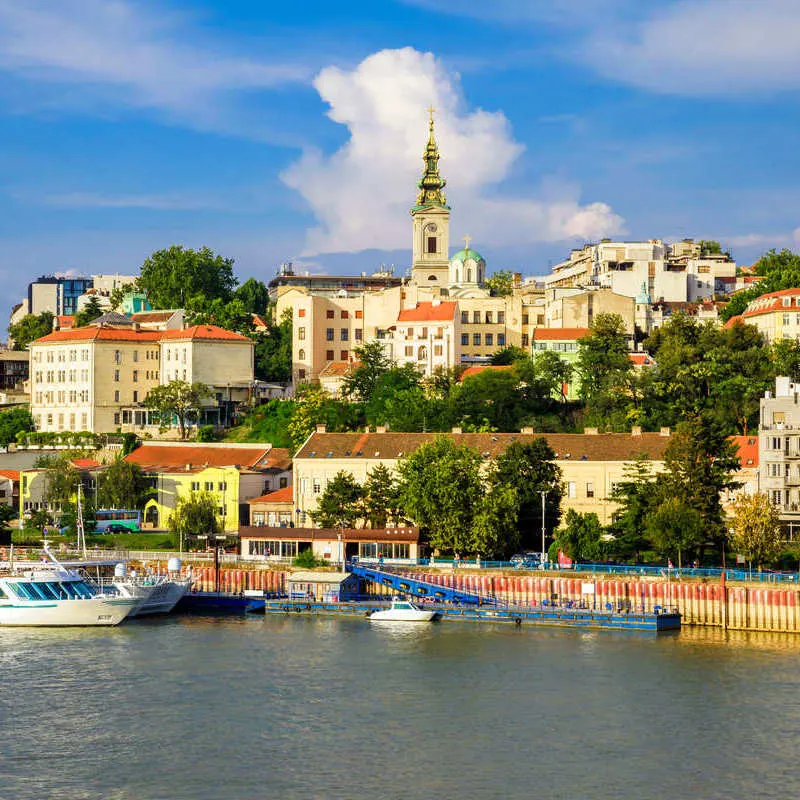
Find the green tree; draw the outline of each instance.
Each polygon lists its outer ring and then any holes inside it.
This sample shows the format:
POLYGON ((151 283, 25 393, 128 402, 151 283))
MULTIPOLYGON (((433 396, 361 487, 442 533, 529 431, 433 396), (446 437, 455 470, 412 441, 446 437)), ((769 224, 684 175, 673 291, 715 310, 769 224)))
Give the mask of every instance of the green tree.
POLYGON ((313 521, 322 528, 352 528, 363 515, 362 503, 364 492, 351 473, 339 471, 327 485, 320 497, 315 511, 311 513, 313 521))
POLYGON ((544 398, 557 397, 563 404, 567 399, 565 389, 572 380, 574 371, 573 366, 561 358, 554 351, 543 351, 536 354, 532 360, 534 375, 533 386, 539 396, 544 398))
POLYGON ((380 378, 391 369, 392 363, 382 342, 377 339, 354 349, 359 365, 344 376, 342 383, 342 392, 345 397, 352 397, 360 401, 369 401, 372 397, 380 378))
POLYGON ((723 514, 720 502, 720 492, 737 488, 740 484, 733 478, 740 468, 736 447, 718 427, 702 416, 695 416, 680 424, 673 435, 665 453, 665 471, 658 477, 664 498, 680 498, 681 502, 697 511, 707 535, 719 542, 724 531, 723 514))
POLYGON ((508 270, 501 270, 495 272, 485 280, 485 285, 489 290, 491 295, 500 297, 509 296, 513 293, 514 283, 514 276, 512 272, 508 270))
POLYGON ((517 525, 519 509, 517 493, 513 487, 499 484, 495 484, 482 496, 476 507, 472 525, 469 552, 483 558, 492 558, 509 555, 519 549, 519 533, 517 525))
POLYGON ((185 304, 187 320, 191 325, 206 324, 211 324, 248 336, 253 333, 254 324, 252 315, 241 301, 237 299, 226 301, 220 298, 215 298, 210 301, 202 295, 196 295, 189 298, 185 304))
POLYGON ((219 497, 212 492, 201 491, 178 497, 175 509, 169 519, 169 529, 173 536, 174 545, 179 548, 197 546, 198 542, 197 537, 205 536, 210 537, 220 532, 221 528, 218 516, 219 497))
POLYGON ((455 444, 449 437, 441 436, 423 445, 400 462, 398 469, 401 489, 401 503, 406 517, 414 521, 426 536, 434 549, 449 553, 470 552, 472 541, 472 523, 483 492, 480 475, 481 456, 469 447, 455 444))
POLYGON ((16 407, 5 411, 0 411, 0 446, 6 447, 13 442, 17 441, 18 434, 34 430, 33 420, 31 415, 27 408, 16 407))
POLYGON ((53 328, 54 315, 49 310, 37 315, 29 314, 25 316, 16 324, 9 325, 9 333, 13 343, 13 350, 26 350, 31 342, 52 332, 53 328))
POLYGON ((367 525, 371 528, 385 528, 391 519, 395 524, 401 519, 399 486, 396 477, 390 469, 384 464, 379 464, 368 472, 363 488, 363 511, 367 525))
POLYGON ((724 322, 736 315, 743 313, 746 307, 751 301, 764 294, 800 286, 800 256, 785 248, 779 252, 772 248, 754 264, 754 274, 762 279, 751 288, 736 293, 720 313, 720 317, 724 322))
POLYGON ((791 378, 794 383, 800 380, 800 343, 792 339, 782 339, 773 343, 771 347, 772 372, 777 376, 787 376, 791 378))
POLYGON ((676 560, 679 569, 682 565, 682 559, 685 554, 701 548, 705 539, 703 518, 699 511, 686 502, 679 496, 669 496, 664 499, 649 516, 646 525, 647 534, 656 549, 663 555, 676 560))
POLYGON ((210 303, 217 299, 226 303, 231 300, 237 283, 233 273, 233 260, 216 254, 207 247, 196 250, 175 245, 165 249, 156 251, 144 262, 137 283, 155 309, 183 308, 194 297, 199 297, 210 303))
POLYGON ((242 303, 246 311, 251 314, 265 315, 269 302, 269 294, 267 286, 263 282, 250 277, 234 291, 234 299, 242 303))
POLYGON ((104 314, 104 310, 100 303, 99 298, 93 294, 83 308, 74 315, 74 327, 83 327, 104 314))
POLYGON ((740 495, 733 504, 733 517, 728 535, 728 540, 733 551, 746 556, 750 564, 754 563, 759 567, 772 563, 780 553, 783 548, 782 534, 779 513, 765 492, 752 495, 740 495))
POLYGON ((151 492, 150 483, 143 473, 139 465, 127 461, 123 458, 118 458, 105 470, 97 478, 97 502, 100 508, 109 509, 142 509, 151 492))
POLYGON ((614 554, 626 559, 634 559, 649 546, 645 529, 647 519, 652 509, 655 495, 656 483, 652 463, 643 454, 624 466, 622 478, 612 489, 611 498, 619 506, 613 516, 610 532, 614 537, 613 545, 610 549, 614 554))
POLYGON ((110 309, 116 311, 121 307, 127 295, 140 291, 137 281, 133 283, 115 287, 111 292, 109 299, 110 309))
POLYGON ((608 557, 609 551, 608 537, 596 513, 579 513, 572 509, 568 509, 564 522, 564 527, 557 531, 555 540, 558 547, 564 554, 574 561, 579 562, 584 561, 594 563, 602 562, 608 557))
POLYGON ((494 366, 503 366, 510 365, 517 361, 528 358, 527 353, 520 347, 514 345, 510 345, 493 353, 490 358, 490 364, 494 366))
POLYGON ((35 463, 36 468, 45 470, 46 487, 44 495, 47 502, 60 507, 64 507, 71 502, 76 493, 81 480, 80 472, 74 467, 66 455, 57 456, 43 456, 37 459, 35 463))
POLYGON ((185 439, 188 434, 188 425, 198 420, 203 400, 212 395, 211 388, 199 382, 191 383, 175 379, 167 384, 155 387, 150 390, 144 401, 144 406, 157 412, 161 418, 161 424, 165 427, 172 425, 173 419, 177 420, 181 439, 185 439))
POLYGON ((18 512, 13 509, 11 505, 3 503, 0 506, 0 546, 6 546, 10 545, 12 541, 11 534, 11 522, 18 518, 18 512))
POLYGON ((292 332, 293 328, 291 310, 287 308, 282 315, 280 322, 276 324, 274 306, 270 306, 266 313, 267 331, 250 333, 255 342, 254 353, 255 378, 267 381, 287 382, 291 380, 292 360, 292 332))
POLYGON ((720 242, 713 240, 700 240, 698 243, 699 248, 702 256, 706 256, 712 254, 721 254, 722 252, 720 242))
POLYGON ((529 442, 512 442, 496 459, 488 480, 491 487, 507 486, 515 491, 518 507, 517 527, 519 544, 525 549, 539 549, 541 545, 542 517, 542 492, 545 492, 545 530, 547 538, 551 538, 561 519, 562 471, 555 462, 555 454, 544 437, 538 437, 529 442))

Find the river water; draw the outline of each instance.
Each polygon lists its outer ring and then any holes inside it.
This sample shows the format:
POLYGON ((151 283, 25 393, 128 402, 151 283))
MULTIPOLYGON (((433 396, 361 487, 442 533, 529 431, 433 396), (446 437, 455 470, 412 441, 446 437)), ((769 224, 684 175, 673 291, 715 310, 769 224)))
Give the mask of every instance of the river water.
POLYGON ((668 635, 535 629, 447 622, 428 626, 376 626, 359 619, 174 617, 129 622, 115 629, 56 630, 0 629, 0 799, 42 798, 139 800, 366 799, 576 798, 607 799, 688 798, 794 798, 800 793, 799 639, 686 631, 668 635))

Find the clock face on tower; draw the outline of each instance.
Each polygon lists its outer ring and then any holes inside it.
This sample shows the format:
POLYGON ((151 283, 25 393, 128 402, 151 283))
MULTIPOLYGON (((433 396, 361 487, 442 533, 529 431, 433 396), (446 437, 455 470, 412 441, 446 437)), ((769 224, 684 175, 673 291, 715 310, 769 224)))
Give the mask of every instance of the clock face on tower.
POLYGON ((435 233, 437 230, 437 225, 434 223, 430 223, 425 228, 426 232, 431 233, 435 233))

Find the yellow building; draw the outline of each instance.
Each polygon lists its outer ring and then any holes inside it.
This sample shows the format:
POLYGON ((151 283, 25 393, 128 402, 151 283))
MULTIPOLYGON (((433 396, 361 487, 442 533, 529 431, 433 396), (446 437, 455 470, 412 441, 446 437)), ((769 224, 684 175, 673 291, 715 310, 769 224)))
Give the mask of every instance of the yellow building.
POLYGON ((746 309, 741 315, 730 318, 724 327, 729 327, 740 322, 753 325, 761 332, 767 342, 771 343, 785 339, 800 341, 800 288, 792 288, 762 295, 749 303, 746 309))
MULTIPOLYGON (((561 511, 595 512, 603 525, 610 522, 616 505, 610 498, 615 484, 623 479, 626 466, 639 456, 645 456, 651 460, 655 471, 663 469, 663 457, 670 440, 669 428, 657 433, 643 433, 637 428, 630 434, 615 433, 599 434, 594 428, 583 434, 535 434, 528 429, 519 434, 497 433, 455 433, 447 434, 458 444, 466 445, 478 451, 487 459, 495 458, 512 442, 528 442, 540 436, 546 439, 556 454, 556 462, 561 469, 564 489, 561 511)), ((440 434, 378 432, 374 433, 327 433, 321 425, 301 447, 294 459, 294 498, 299 524, 310 523, 310 513, 316 509, 318 500, 328 483, 340 471, 352 473, 358 482, 363 483, 370 471, 380 463, 393 469, 401 459, 440 434)))
POLYGON ((145 474, 151 478, 157 495, 145 505, 144 524, 150 528, 167 528, 180 497, 187 497, 193 492, 209 491, 217 497, 219 522, 226 532, 234 532, 249 521, 248 501, 259 496, 291 485, 292 465, 289 450, 282 448, 274 448, 268 444, 202 444, 170 442, 145 443, 126 457, 127 461, 139 465, 145 474))

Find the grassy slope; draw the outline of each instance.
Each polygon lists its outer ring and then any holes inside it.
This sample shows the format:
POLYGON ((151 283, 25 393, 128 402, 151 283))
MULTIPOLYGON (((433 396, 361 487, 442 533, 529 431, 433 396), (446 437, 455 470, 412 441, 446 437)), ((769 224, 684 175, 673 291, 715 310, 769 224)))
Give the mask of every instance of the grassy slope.
POLYGON ((275 447, 291 448, 292 444, 288 434, 287 427, 295 404, 291 401, 285 401, 273 400, 255 409, 247 415, 243 424, 229 430, 223 440, 229 442, 269 442, 275 447))

